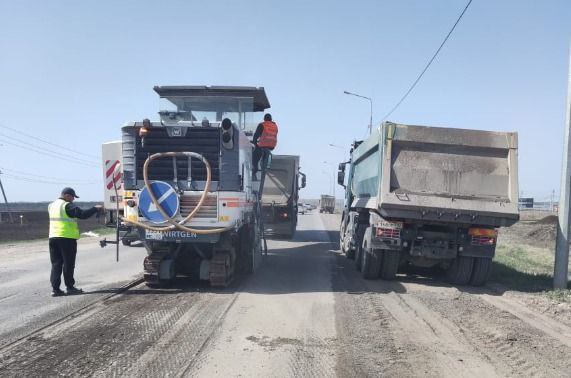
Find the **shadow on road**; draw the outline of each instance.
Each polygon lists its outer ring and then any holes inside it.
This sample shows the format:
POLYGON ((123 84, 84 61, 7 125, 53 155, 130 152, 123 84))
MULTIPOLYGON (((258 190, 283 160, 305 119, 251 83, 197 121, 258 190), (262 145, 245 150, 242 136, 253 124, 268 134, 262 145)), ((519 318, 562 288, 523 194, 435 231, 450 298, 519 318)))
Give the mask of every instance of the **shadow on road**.
MULTIPOLYGON (((489 286, 477 287, 452 285, 448 282, 444 270, 408 267, 398 273, 397 279, 390 281, 378 280, 365 280, 357 270, 353 260, 348 259, 338 251, 339 232, 323 230, 299 230, 292 240, 272 240, 273 245, 260 268, 254 274, 238 276, 228 288, 212 288, 208 284, 185 277, 179 277, 166 288, 148 288, 142 285, 124 292, 123 295, 169 295, 181 293, 219 293, 223 294, 234 293, 278 294, 324 292, 342 292, 357 295, 368 293, 404 293, 408 290, 403 284, 410 283, 438 287, 455 287, 462 292, 500 295, 507 290, 531 292, 543 291, 549 288, 551 278, 546 276, 538 276, 517 271, 500 263, 494 262, 489 286)), ((120 293, 124 290, 119 287, 88 292, 84 294, 111 294, 120 293)))

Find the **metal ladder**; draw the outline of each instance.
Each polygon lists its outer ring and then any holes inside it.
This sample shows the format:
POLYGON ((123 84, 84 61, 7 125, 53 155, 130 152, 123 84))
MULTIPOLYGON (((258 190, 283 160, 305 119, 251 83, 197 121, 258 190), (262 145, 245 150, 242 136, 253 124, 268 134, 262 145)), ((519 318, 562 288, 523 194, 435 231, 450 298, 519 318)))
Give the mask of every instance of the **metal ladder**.
POLYGON ((258 222, 260 235, 263 242, 263 250, 264 256, 267 256, 267 243, 264 231, 262 207, 261 203, 266 173, 271 154, 270 150, 266 149, 262 149, 262 156, 260 160, 261 169, 260 170, 260 178, 258 188, 254 192, 256 196, 256 200, 254 206, 255 217, 257 218, 258 222))

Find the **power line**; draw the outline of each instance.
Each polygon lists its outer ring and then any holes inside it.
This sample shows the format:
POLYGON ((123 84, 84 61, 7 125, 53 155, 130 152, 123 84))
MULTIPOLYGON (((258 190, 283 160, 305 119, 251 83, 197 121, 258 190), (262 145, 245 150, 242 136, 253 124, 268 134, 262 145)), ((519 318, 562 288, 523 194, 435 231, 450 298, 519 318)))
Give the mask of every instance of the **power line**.
POLYGON ((28 146, 2 139, 0 139, 0 143, 1 142, 20 148, 31 151, 41 154, 59 159, 66 161, 75 163, 80 164, 91 167, 96 167, 98 166, 95 162, 82 161, 78 159, 68 158, 59 154, 46 150, 39 149, 34 147, 28 146))
POLYGON ((17 142, 22 143, 26 146, 39 150, 64 157, 68 159, 75 160, 90 164, 97 164, 97 162, 93 160, 87 160, 83 158, 79 158, 75 156, 62 152, 56 151, 40 146, 34 144, 30 144, 28 141, 14 137, 10 136, 0 132, 0 137, 7 138, 13 141, 17 142))
POLYGON ((407 91, 391 110, 382 118, 381 122, 385 121, 402 103, 412 91, 421 79, 424 74, 428 69, 439 53, 447 41, 469 7, 473 0, 469 0, 467 4, 454 24, 432 57, 428 62, 422 71, 407 91))
MULTIPOLYGON (((0 167, 0 175, 4 172, 9 172, 4 174, 13 176, 17 176, 25 178, 30 177, 30 179, 37 178, 42 180, 46 180, 60 183, 69 181, 69 178, 65 179, 56 178, 54 177, 35 174, 21 171, 2 167, 0 167)), ((77 181, 74 181, 74 183, 89 184, 93 184, 100 183, 100 181, 92 180, 81 180, 77 181)))
POLYGON ((39 141, 50 145, 54 147, 61 148, 83 156, 95 159, 99 159, 99 157, 94 155, 86 154, 82 152, 71 149, 72 148, 62 146, 54 143, 35 136, 26 133, 16 129, 3 125, 0 124, 0 127, 25 136, 39 141))
POLYGON ((7 173, 1 173, 4 177, 20 181, 38 183, 45 184, 58 185, 62 185, 62 183, 74 184, 78 186, 83 185, 92 185, 97 182, 80 182, 74 181, 70 182, 69 180, 59 181, 45 180, 26 177, 19 175, 15 175, 7 173))

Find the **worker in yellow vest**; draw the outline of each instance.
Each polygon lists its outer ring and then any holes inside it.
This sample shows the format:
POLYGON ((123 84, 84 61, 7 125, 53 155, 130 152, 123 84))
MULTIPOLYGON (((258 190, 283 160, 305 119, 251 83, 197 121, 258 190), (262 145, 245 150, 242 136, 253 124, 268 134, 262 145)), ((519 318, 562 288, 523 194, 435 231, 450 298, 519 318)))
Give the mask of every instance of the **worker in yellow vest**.
POLYGON ((84 291, 75 287, 74 272, 77 249, 77 240, 80 236, 77 219, 87 219, 102 209, 102 205, 97 205, 87 210, 83 210, 73 203, 75 198, 79 198, 72 188, 67 187, 62 190, 60 198, 49 204, 48 208, 49 216, 49 246, 51 265, 51 274, 50 279, 52 287, 52 297, 61 296, 65 294, 60 288, 62 271, 68 295, 80 294, 84 291))
POLYGON ((255 147, 253 154, 253 179, 256 180, 256 174, 259 169, 258 165, 262 157, 263 149, 272 150, 276 147, 277 143, 278 126, 272 119, 272 115, 268 113, 264 115, 264 121, 258 125, 253 137, 252 141, 255 147))

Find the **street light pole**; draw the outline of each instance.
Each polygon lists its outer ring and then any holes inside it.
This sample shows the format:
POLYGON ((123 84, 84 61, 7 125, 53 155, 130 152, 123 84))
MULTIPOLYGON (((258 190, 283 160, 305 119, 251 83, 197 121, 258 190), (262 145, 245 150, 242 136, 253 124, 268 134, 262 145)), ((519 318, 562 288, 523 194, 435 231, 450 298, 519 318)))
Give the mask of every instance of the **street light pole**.
POLYGON ((347 91, 345 91, 342 93, 349 95, 350 95, 368 100, 370 103, 370 115, 369 130, 369 134, 371 134, 372 130, 372 125, 373 111, 373 107, 372 98, 361 95, 347 91))
POLYGON ((333 166, 333 175, 331 183, 331 192, 333 197, 336 197, 335 188, 337 187, 335 186, 336 178, 335 163, 330 162, 326 161, 323 161, 323 164, 325 164, 333 166))

